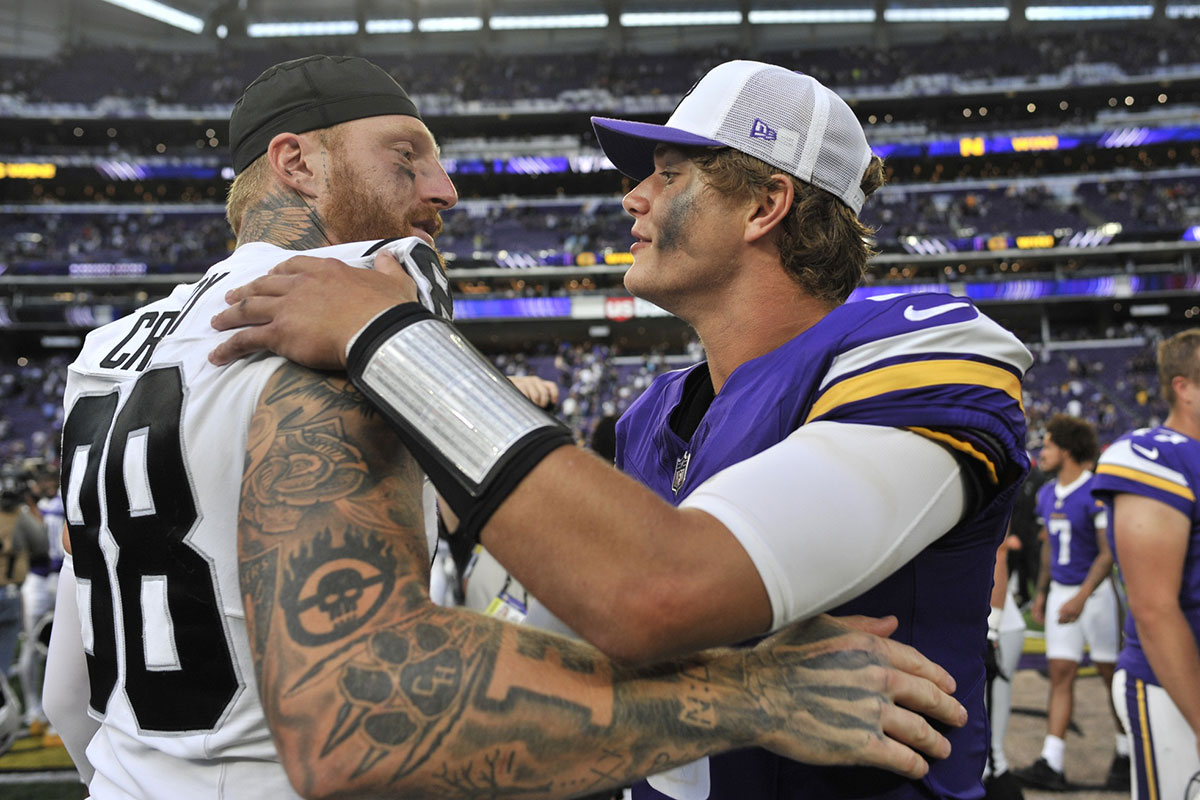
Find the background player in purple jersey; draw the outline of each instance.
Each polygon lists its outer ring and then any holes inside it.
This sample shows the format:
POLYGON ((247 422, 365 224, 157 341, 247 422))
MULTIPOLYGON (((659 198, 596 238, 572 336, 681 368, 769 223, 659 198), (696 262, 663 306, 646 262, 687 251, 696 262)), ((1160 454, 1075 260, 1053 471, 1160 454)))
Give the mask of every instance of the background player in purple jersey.
MULTIPOLYGON (((1113 561, 1106 537, 1106 515, 1102 504, 1091 496, 1093 473, 1088 468, 1100 454, 1094 426, 1082 419, 1059 413, 1048 421, 1039 459, 1041 469, 1055 477, 1038 491, 1037 516, 1042 526, 1042 562, 1032 613, 1035 621, 1044 624, 1050 683, 1047 732, 1040 757, 1030 766, 1015 773, 1028 785, 1055 790, 1067 788, 1064 770, 1065 738, 1072 714, 1075 679, 1086 641, 1092 661, 1110 689, 1119 642, 1119 605, 1111 577, 1113 561)), ((1129 745, 1118 718, 1116 752, 1107 780, 1108 788, 1128 789, 1129 745)))
POLYGON ((1126 590, 1130 614, 1125 623, 1125 643, 1119 655, 1112 696, 1133 743, 1133 800, 1183 798, 1190 777, 1200 769, 1200 506, 1195 498, 1200 488, 1200 329, 1190 329, 1161 342, 1158 349, 1158 377, 1170 410, 1163 426, 1136 430, 1116 440, 1099 459, 1092 493, 1109 504, 1112 527, 1110 539, 1126 590))
POLYGON ((690 322, 704 340, 708 362, 658 379, 618 424, 618 465, 652 493, 566 443, 553 420, 536 416, 486 362, 463 346, 454 328, 406 303, 389 308, 376 292, 411 301, 411 286, 323 261, 294 259, 271 275, 229 295, 235 306, 215 319, 216 326, 261 325, 236 334, 212 356, 219 363, 264 346, 314 365, 348 366, 357 385, 398 425, 468 535, 475 535, 547 607, 584 637, 623 659, 642 660, 709 644, 743 641, 824 609, 899 616, 899 638, 931 653, 953 673, 972 718, 966 728, 948 733, 954 751, 918 782, 879 771, 811 768, 753 748, 712 759, 634 787, 636 798, 912 797, 979 798, 985 757, 984 658, 992 571, 1015 489, 1027 471, 1020 380, 1031 359, 1023 346, 964 299, 945 295, 895 296, 845 305, 871 253, 857 212, 882 181, 882 165, 846 103, 812 78, 758 62, 734 61, 716 67, 685 97, 665 126, 596 118, 596 132, 609 158, 638 184, 624 199, 635 241, 626 287, 690 322), (345 301, 332 308, 321 300, 336 284, 345 301), (349 282, 371 288, 346 298, 349 282))

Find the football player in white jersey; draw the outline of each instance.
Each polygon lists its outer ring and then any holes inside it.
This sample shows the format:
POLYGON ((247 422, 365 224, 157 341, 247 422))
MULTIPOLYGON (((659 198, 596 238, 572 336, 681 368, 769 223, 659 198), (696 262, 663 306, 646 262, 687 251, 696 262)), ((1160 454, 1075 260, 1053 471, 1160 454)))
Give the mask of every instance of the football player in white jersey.
MULTIPOLYGON (((194 284, 92 333, 69 373, 63 441, 63 486, 70 549, 59 596, 60 618, 79 622, 55 627, 50 660, 57 685, 47 709, 84 773, 93 798, 217 798, 497 796, 564 797, 590 792, 722 750, 751 745, 822 764, 871 764, 919 778, 930 768, 918 752, 946 756, 950 745, 920 714, 956 726, 966 721, 949 675, 911 649, 826 617, 784 629, 752 650, 705 652, 646 668, 620 665, 586 645, 430 603, 420 470, 392 430, 345 378, 263 355, 218 368, 207 355, 223 337, 209 326, 228 289, 262 275, 295 251, 367 265, 377 249, 376 266, 399 267, 393 256, 427 279, 427 308, 445 311, 436 257, 428 246, 457 194, 438 159, 436 144, 405 92, 383 71, 362 59, 316 56, 274 66, 248 87, 230 122, 235 171, 227 210, 240 246, 194 284), (363 241, 413 233, 421 240, 363 241)), ((887 634, 895 623, 859 619, 856 626, 887 634)))

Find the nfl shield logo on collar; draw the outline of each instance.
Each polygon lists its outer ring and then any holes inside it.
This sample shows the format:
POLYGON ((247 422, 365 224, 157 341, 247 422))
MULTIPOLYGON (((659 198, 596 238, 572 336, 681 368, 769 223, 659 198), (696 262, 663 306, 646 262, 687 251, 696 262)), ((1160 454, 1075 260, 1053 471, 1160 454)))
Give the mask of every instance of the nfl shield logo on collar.
POLYGON ((768 141, 776 141, 777 137, 777 131, 771 127, 765 122, 759 118, 755 118, 750 135, 751 138, 759 138, 768 141))
POLYGON ((676 462, 672 484, 672 492, 677 494, 685 481, 690 459, 690 450, 678 458, 676 462))

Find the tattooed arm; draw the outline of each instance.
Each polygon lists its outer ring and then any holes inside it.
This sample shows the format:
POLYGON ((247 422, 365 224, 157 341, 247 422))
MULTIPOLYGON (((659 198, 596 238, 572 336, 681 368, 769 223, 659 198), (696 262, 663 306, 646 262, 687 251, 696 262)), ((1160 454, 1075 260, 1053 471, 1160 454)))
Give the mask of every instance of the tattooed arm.
POLYGON ((784 631, 751 651, 709 651, 677 663, 642 669, 621 668, 589 645, 506 624, 466 610, 438 608, 427 597, 428 556, 422 531, 420 472, 386 425, 346 382, 287 364, 266 386, 252 422, 239 513, 240 575, 261 700, 289 778, 305 797, 561 797, 596 791, 720 750, 756 744, 814 764, 873 764, 920 777, 928 765, 897 738, 934 756, 945 756, 949 745, 924 719, 893 704, 896 699, 960 725, 966 712, 921 674, 952 690, 952 680, 910 648, 853 630, 826 617, 784 631))

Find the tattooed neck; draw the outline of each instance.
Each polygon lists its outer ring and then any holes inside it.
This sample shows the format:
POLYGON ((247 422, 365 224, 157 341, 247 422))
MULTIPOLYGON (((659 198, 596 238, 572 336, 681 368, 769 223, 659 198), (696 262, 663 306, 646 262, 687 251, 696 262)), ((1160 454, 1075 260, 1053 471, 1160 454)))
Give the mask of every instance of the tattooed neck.
POLYGON ((296 193, 276 190, 269 193, 245 212, 238 238, 238 246, 250 242, 265 242, 285 249, 302 250, 325 246, 333 243, 326 234, 319 213, 305 203, 296 193))

